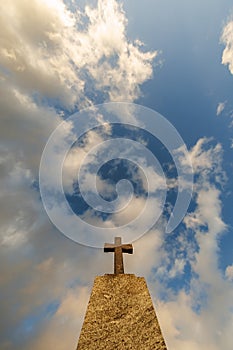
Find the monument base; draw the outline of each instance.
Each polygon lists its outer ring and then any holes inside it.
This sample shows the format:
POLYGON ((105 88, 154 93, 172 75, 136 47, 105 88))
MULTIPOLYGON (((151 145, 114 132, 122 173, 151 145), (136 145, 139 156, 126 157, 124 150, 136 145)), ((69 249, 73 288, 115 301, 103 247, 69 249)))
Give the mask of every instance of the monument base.
POLYGON ((142 277, 137 277, 132 274, 118 274, 120 275, 109 274, 105 275, 96 277, 94 283, 86 314, 78 343, 77 350, 90 350, 94 349, 99 350, 103 349, 107 350, 122 349, 155 350, 167 350, 155 312, 145 279, 142 277))

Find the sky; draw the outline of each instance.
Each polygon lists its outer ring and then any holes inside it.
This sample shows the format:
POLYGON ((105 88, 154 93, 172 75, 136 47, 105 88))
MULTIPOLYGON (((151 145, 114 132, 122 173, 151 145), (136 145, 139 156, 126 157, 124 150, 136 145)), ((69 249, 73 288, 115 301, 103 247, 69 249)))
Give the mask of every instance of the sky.
POLYGON ((0 272, 0 350, 75 349, 95 276, 113 272, 112 254, 104 254, 100 248, 106 240, 111 242, 118 227, 125 242, 133 241, 134 255, 124 257, 126 271, 146 278, 168 350, 231 350, 233 338, 233 217, 231 208, 233 199, 232 161, 233 143, 233 5, 231 0, 208 0, 204 1, 164 0, 126 1, 106 0, 50 0, 11 0, 0 3, 0 150, 1 207, 0 214, 0 272), (93 205, 94 187, 95 181, 101 195, 93 205), (167 224, 172 216, 179 219, 169 232, 167 224), (180 194, 182 215, 174 210, 180 194), (62 199, 58 190, 60 178, 65 195, 62 199), (56 143, 50 150, 48 140, 56 143), (77 174, 85 162, 79 180, 77 174), (151 152, 147 160, 145 148, 151 152), (72 210, 66 211, 65 202, 72 210), (81 135, 83 128, 88 131, 81 135), (156 159, 149 158, 152 153, 156 159))

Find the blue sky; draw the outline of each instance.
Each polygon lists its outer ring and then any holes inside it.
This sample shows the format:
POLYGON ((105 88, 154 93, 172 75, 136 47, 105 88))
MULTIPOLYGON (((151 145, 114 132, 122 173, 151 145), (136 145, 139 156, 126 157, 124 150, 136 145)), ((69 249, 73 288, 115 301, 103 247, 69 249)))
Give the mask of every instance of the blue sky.
MULTIPOLYGON (((194 176, 193 195, 189 209, 179 226, 169 233, 164 230, 177 193, 177 182, 174 163, 163 146, 143 132, 134 134, 134 129, 114 128, 104 123, 99 114, 96 118, 102 127, 87 134, 81 143, 73 146, 64 163, 63 184, 66 195, 92 226, 118 227, 138 216, 147 199, 144 175, 131 163, 108 162, 97 176, 97 186, 105 199, 116 199, 116 182, 123 178, 131 179, 135 191, 130 205, 122 213, 100 214, 86 206, 80 207, 77 173, 86 154, 91 154, 92 148, 109 138, 130 136, 133 140, 148 146, 156 156, 167 179, 168 193, 166 208, 160 218, 147 234, 134 242, 135 255, 125 257, 125 271, 146 277, 163 333, 169 350, 206 350, 232 349, 233 319, 233 254, 232 176, 233 128, 233 5, 231 1, 210 0, 202 1, 166 0, 125 1, 105 0, 92 1, 26 0, 17 2, 11 0, 1 5, 0 98, 1 111, 0 126, 1 229, 0 242, 1 295, 0 348, 6 350, 75 349, 94 278, 112 270, 112 257, 101 250, 76 243, 68 239, 50 220, 43 206, 39 190, 39 166, 43 150, 52 132, 64 120, 59 147, 63 151, 63 141, 73 136, 75 124, 78 132, 79 122, 70 125, 67 118, 82 109, 104 102, 124 102, 142 105, 160 113, 174 126, 184 140, 192 163, 194 176)), ((144 170, 152 184, 155 194, 148 207, 148 215, 159 212, 160 190, 165 185, 157 168, 145 163, 144 170)), ((47 182, 53 185, 59 172, 58 158, 54 157, 47 165, 47 182)), ((84 178, 87 190, 93 183, 92 162, 88 164, 84 178)), ((132 121, 131 108, 121 109, 120 123, 132 121)), ((69 225, 67 218, 58 205, 57 218, 69 225)), ((82 243, 82 226, 77 226, 77 241, 82 243)), ((129 156, 126 148, 122 155, 129 156)))

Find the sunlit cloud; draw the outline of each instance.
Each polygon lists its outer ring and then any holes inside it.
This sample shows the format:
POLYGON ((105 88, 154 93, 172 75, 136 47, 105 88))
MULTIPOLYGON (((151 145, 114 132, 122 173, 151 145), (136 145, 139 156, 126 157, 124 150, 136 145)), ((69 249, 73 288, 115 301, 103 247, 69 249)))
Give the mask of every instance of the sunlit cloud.
POLYGON ((230 20, 224 27, 223 30, 221 38, 221 42, 225 45, 222 56, 222 64, 227 65, 230 72, 233 74, 233 21, 230 20))

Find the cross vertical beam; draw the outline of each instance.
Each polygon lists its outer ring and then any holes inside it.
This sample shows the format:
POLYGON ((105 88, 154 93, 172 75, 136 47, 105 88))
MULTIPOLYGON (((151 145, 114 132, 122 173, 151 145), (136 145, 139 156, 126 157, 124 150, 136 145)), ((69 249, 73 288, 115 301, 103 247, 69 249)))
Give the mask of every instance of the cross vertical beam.
POLYGON ((115 238, 114 242, 116 246, 114 252, 114 273, 117 274, 124 274, 124 270, 123 257, 121 243, 121 237, 115 237, 115 238))
POLYGON ((111 244, 105 243, 104 248, 104 252, 114 252, 114 274, 124 274, 124 268, 123 257, 123 253, 133 254, 133 248, 132 244, 122 244, 121 237, 115 237, 114 242, 114 244, 111 244))

